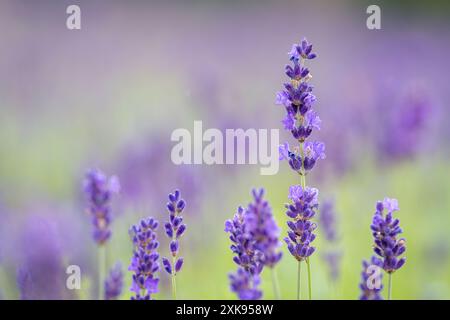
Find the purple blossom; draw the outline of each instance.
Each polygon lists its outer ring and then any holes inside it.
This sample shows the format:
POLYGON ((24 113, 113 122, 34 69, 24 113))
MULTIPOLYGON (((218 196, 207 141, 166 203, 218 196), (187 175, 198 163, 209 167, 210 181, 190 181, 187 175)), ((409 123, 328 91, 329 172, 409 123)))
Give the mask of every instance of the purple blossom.
POLYGON ((333 242, 337 240, 336 229, 336 214, 334 206, 334 201, 328 200, 323 202, 320 212, 319 219, 320 224, 325 236, 326 240, 330 242, 333 242))
POLYGON ((227 220, 225 223, 225 232, 230 234, 229 238, 233 244, 229 247, 234 254, 233 261, 244 270, 252 274, 258 274, 261 272, 263 265, 259 263, 259 261, 256 256, 256 241, 252 235, 247 231, 247 227, 245 223, 246 219, 245 220, 246 211, 243 207, 239 207, 232 220, 227 220))
POLYGON ((315 240, 316 236, 313 232, 318 226, 310 220, 315 216, 315 214, 318 207, 318 189, 307 187, 304 190, 300 185, 290 186, 289 200, 291 198, 291 203, 285 205, 287 216, 292 219, 287 222, 288 228, 289 226, 288 236, 284 239, 288 247, 289 252, 299 261, 303 261, 314 253, 315 247, 311 246, 311 243, 315 240))
POLYGON ((93 236, 95 241, 100 245, 104 244, 111 236, 111 232, 109 228, 111 221, 111 209, 110 204, 112 195, 119 192, 120 186, 117 177, 113 176, 108 179, 101 171, 93 169, 87 172, 84 184, 84 190, 88 198, 89 204, 88 211, 91 215, 94 228, 93 236))
POLYGON ((104 293, 105 291, 105 300, 113 300, 118 299, 122 292, 123 286, 123 274, 121 265, 118 262, 110 271, 104 283, 105 288, 104 293))
POLYGON ((315 141, 311 142, 308 141, 303 144, 303 149, 300 153, 299 147, 291 151, 287 142, 279 146, 279 160, 287 160, 292 170, 293 170, 302 175, 313 169, 315 165, 319 159, 321 160, 326 158, 325 151, 325 147, 324 143, 315 141))
POLYGON ((314 59, 317 55, 316 54, 312 52, 312 44, 309 44, 306 38, 304 38, 301 42, 300 44, 293 44, 291 51, 287 54, 291 57, 289 58, 296 63, 298 62, 300 58, 312 60, 310 59, 314 59))
POLYGON ((155 276, 159 269, 159 255, 157 251, 159 244, 156 238, 156 230, 158 226, 158 222, 154 218, 142 219, 139 224, 133 226, 130 230, 130 236, 134 246, 134 251, 128 271, 133 271, 131 291, 136 294, 131 298, 134 300, 150 300, 152 294, 158 292, 158 287, 159 279, 155 276))
POLYGON ((172 258, 172 264, 168 258, 162 258, 164 269, 165 271, 173 276, 175 276, 181 269, 184 261, 182 257, 178 257, 179 251, 179 240, 186 230, 186 226, 183 222, 183 218, 181 215, 187 203, 181 198, 180 192, 181 191, 177 190, 173 193, 169 194, 169 201, 167 204, 167 208, 169 215, 169 221, 164 224, 166 235, 171 239, 169 246, 172 258))
POLYGON ((260 190, 252 189, 253 202, 249 204, 245 216, 245 221, 246 229, 245 231, 249 233, 249 237, 255 240, 254 247, 258 252, 257 257, 260 263, 265 266, 272 268, 280 261, 282 254, 279 250, 280 244, 279 238, 280 230, 277 225, 268 202, 264 198, 264 189, 258 189, 260 190))
POLYGON ((373 217, 371 228, 374 239, 374 252, 381 258, 382 264, 382 268, 388 273, 392 273, 399 269, 404 265, 406 258, 398 258, 406 251, 405 240, 404 238, 397 239, 398 235, 403 232, 399 225, 400 221, 393 218, 393 212, 399 211, 398 202, 396 199, 385 198, 383 202, 379 201, 376 205, 376 211, 373 217), (384 215, 384 210, 387 213, 384 215))
POLYGON ((327 264, 328 266, 330 276, 331 280, 336 281, 338 280, 340 273, 340 263, 342 256, 341 252, 337 251, 330 251, 324 253, 323 258, 327 264))
POLYGON ((382 276, 380 260, 373 256, 369 262, 365 260, 362 262, 363 270, 361 274, 361 282, 359 286, 361 291, 360 300, 383 300, 380 293, 383 288, 382 281, 382 276))
POLYGON ((259 300, 262 296, 262 291, 258 289, 260 283, 260 279, 259 275, 253 274, 248 272, 242 268, 238 268, 237 272, 233 274, 229 274, 230 286, 231 291, 237 294, 239 299, 244 300, 259 300))

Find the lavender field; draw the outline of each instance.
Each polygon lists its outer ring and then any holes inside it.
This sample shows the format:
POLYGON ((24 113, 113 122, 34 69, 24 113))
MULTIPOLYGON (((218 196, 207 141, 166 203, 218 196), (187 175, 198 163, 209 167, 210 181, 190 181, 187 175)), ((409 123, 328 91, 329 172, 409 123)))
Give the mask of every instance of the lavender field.
POLYGON ((381 0, 381 30, 367 28, 367 1, 132 1, 80 0, 81 30, 68 30, 66 23, 70 1, 1 0, 0 9, 0 299, 450 299, 450 146, 448 68, 450 6, 443 0, 426 5, 416 0, 397 4, 381 0), (203 130, 252 129, 279 130, 275 159, 280 159, 278 173, 262 176, 259 164, 180 164, 173 162, 173 132, 179 128, 194 132, 194 121, 202 121, 203 130))

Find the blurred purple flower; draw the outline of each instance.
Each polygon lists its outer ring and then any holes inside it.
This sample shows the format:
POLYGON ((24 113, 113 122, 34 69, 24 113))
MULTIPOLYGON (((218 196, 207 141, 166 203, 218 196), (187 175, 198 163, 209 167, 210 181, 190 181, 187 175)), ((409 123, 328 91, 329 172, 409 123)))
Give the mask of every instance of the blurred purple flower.
POLYGON ((230 286, 231 291, 237 294, 238 298, 242 300, 259 300, 262 296, 262 291, 258 289, 259 283, 260 285, 260 280, 259 275, 252 274, 243 269, 239 267, 236 273, 232 274, 229 274, 230 286))
POLYGON ((122 268, 120 264, 121 263, 117 263, 110 271, 106 279, 104 284, 105 286, 105 300, 114 300, 119 298, 122 292, 123 286, 123 276, 122 268))
POLYGON ((128 270, 134 272, 132 279, 132 285, 130 290, 136 294, 130 299, 135 300, 150 300, 152 294, 158 292, 159 279, 155 276, 159 269, 159 255, 157 251, 159 244, 156 238, 156 230, 158 226, 158 222, 152 218, 140 220, 139 224, 133 226, 130 230, 130 234, 134 247, 133 255, 128 270))
POLYGON ((88 210, 92 217, 92 223, 94 227, 93 238, 100 245, 104 244, 111 236, 111 232, 109 228, 111 221, 111 209, 110 204, 112 195, 119 192, 120 186, 117 177, 113 176, 108 179, 101 171, 93 169, 87 172, 84 184, 84 190, 88 198, 89 203, 88 210))
POLYGON ((337 240, 336 229, 336 214, 334 206, 334 200, 326 200, 322 203, 319 218, 319 222, 325 235, 325 239, 330 242, 333 242, 337 240))

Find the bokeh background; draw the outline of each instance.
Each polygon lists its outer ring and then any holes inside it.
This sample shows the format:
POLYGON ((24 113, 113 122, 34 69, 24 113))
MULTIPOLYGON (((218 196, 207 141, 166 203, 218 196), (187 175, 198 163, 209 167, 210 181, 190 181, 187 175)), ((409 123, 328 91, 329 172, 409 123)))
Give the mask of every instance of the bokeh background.
MULTIPOLYGON (((25 269, 32 274, 34 299, 96 299, 97 267, 96 248, 81 186, 86 169, 95 167, 119 177, 123 191, 114 201, 113 235, 107 247, 108 268, 119 261, 126 270, 132 253, 127 229, 143 217, 152 216, 164 221, 166 195, 178 187, 188 203, 185 216, 188 229, 181 245, 186 267, 177 278, 180 299, 235 299, 229 290, 227 274, 235 269, 227 235, 223 231, 225 220, 232 217, 238 205, 248 205, 251 187, 264 187, 279 225, 286 231, 283 205, 287 200, 288 187, 299 182, 284 162, 276 176, 260 176, 258 165, 174 166, 170 159, 170 133, 177 128, 193 129, 193 120, 202 120, 205 128, 280 128, 284 111, 274 104, 275 95, 285 80, 284 69, 291 44, 307 36, 319 57, 310 63, 323 129, 314 136, 326 142, 327 156, 308 178, 308 184, 319 188, 321 202, 334 198, 338 241, 326 242, 320 229, 312 262, 314 299, 358 299, 362 259, 368 259, 372 253, 370 223, 376 201, 387 196, 399 199, 401 224, 407 241, 407 265, 395 274, 393 294, 396 299, 450 299, 450 214, 449 115, 450 91, 448 87, 449 6, 447 1, 378 2, 382 10, 382 29, 373 31, 366 29, 366 1, 91 1, 49 1, 1 0, 0 13, 0 298, 19 299, 18 285, 25 269), (66 291, 66 265, 78 264, 82 271, 82 290, 66 291), (74 32, 65 28, 67 5, 79 4, 82 12, 82 29, 74 32), (338 252, 340 256, 336 278, 331 277, 326 252, 338 252)), ((296 263, 283 245, 284 256, 277 268, 283 299, 295 299, 296 263)), ((155 299, 171 298, 169 277, 161 272, 161 291, 155 299)), ((263 273, 264 298, 273 298, 269 274, 263 273)), ((131 273, 126 271, 122 300, 130 298, 131 273)), ((162 253, 167 256, 167 243, 162 243, 162 253)))

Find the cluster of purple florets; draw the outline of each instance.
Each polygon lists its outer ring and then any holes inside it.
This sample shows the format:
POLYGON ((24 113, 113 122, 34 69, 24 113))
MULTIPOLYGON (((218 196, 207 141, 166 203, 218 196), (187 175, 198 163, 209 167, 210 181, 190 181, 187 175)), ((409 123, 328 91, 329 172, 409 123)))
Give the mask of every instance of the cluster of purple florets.
POLYGON ((179 240, 186 230, 186 226, 183 222, 183 218, 181 215, 187 203, 181 198, 179 189, 173 193, 169 194, 169 202, 167 203, 167 207, 169 215, 169 221, 164 224, 166 234, 170 240, 169 248, 172 256, 173 263, 171 263, 169 259, 165 258, 162 259, 163 265, 166 272, 172 275, 176 275, 181 269, 184 261, 182 257, 178 257, 179 249, 179 240))
POLYGON ((94 227, 93 237, 96 242, 100 245, 104 244, 111 236, 111 231, 109 228, 111 221, 111 199, 113 194, 119 192, 120 188, 118 179, 114 176, 108 179, 100 170, 88 170, 84 183, 84 190, 88 198, 89 205, 87 209, 92 218, 92 223, 94 227))
POLYGON ((140 300, 150 300, 152 294, 158 292, 158 286, 159 280, 156 275, 159 270, 159 255, 157 251, 159 244, 156 238, 156 230, 158 226, 158 222, 152 218, 141 220, 139 224, 133 226, 130 230, 130 235, 134 246, 134 250, 130 265, 128 270, 133 271, 131 291, 135 292, 135 296, 131 299, 140 300))
POLYGON ((232 260, 239 266, 237 272, 229 275, 231 290, 237 294, 240 299, 258 299, 262 296, 262 292, 258 288, 260 281, 259 275, 265 266, 272 268, 280 261, 282 254, 279 250, 280 245, 279 236, 280 231, 273 217, 271 208, 266 200, 264 200, 264 189, 252 190, 253 201, 246 209, 239 207, 233 219, 225 221, 225 231, 231 235, 229 237, 232 243, 230 248, 235 255, 232 260))

